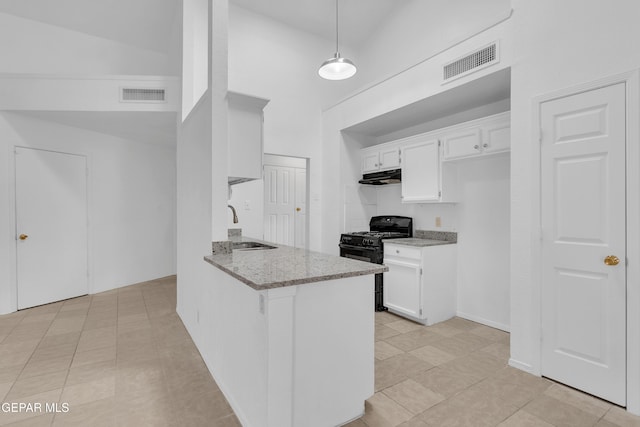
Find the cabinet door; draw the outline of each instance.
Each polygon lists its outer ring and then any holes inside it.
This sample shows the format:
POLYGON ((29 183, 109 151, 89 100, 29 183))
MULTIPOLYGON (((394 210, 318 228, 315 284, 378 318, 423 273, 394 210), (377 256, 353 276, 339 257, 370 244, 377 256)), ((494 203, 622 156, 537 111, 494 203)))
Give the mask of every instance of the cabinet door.
POLYGON ((379 153, 377 150, 373 151, 369 150, 367 151, 362 151, 362 174, 366 173, 375 172, 379 170, 379 153))
POLYGON ((433 139, 411 144, 406 146, 402 150, 402 203, 430 201, 436 201, 440 199, 439 167, 440 163, 439 158, 439 145, 438 140, 433 139))
POLYGON ((488 153, 495 152, 508 151, 510 148, 510 123, 508 122, 499 124, 495 124, 484 129, 483 150, 488 153))
POLYGON ((385 307, 398 314, 403 314, 418 319, 421 317, 421 280, 420 267, 419 263, 406 260, 385 259, 384 263, 388 266, 389 271, 384 273, 383 286, 383 299, 385 307))
POLYGON ((235 178, 261 179, 263 170, 263 109, 268 101, 260 98, 229 92, 228 97, 229 102, 228 121, 228 177, 235 178))
POLYGON ((391 147, 386 149, 379 152, 379 162, 380 170, 396 169, 400 167, 400 158, 399 149, 396 147, 391 147))
POLYGON ((481 153, 482 147, 481 148, 480 131, 479 127, 466 130, 443 136, 443 159, 446 160, 476 155, 481 153))

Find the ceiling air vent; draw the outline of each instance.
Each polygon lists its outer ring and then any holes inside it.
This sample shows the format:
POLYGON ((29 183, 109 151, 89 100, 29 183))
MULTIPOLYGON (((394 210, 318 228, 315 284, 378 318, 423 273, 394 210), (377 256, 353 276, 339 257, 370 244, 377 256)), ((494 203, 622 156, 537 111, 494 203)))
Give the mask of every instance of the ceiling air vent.
POLYGON ((498 42, 495 42, 485 47, 477 50, 463 57, 444 65, 443 70, 444 83, 474 72, 498 62, 499 62, 498 42))
POLYGON ((162 102, 166 102, 165 95, 165 89, 161 88, 121 88, 121 96, 120 98, 121 102, 150 102, 155 103, 162 102))

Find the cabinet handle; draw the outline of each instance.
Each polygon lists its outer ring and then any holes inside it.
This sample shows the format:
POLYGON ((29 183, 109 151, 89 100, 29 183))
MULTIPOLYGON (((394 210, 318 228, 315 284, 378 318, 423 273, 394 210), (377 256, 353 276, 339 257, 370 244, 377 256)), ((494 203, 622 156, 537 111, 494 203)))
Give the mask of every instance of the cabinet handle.
POLYGON ((474 145, 474 149, 476 149, 476 150, 480 148, 479 145, 475 144, 477 145, 474 145))
POLYGON ((399 254, 400 252, 397 248, 396 250, 396 254, 399 254))
POLYGON ((483 145, 483 148, 487 148, 488 146, 487 142, 486 144, 485 142, 483 145))

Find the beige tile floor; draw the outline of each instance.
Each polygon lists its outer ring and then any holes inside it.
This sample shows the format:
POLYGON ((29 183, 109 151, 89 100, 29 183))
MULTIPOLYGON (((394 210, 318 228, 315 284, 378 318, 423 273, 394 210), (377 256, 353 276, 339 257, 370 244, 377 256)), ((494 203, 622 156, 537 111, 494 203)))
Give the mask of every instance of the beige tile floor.
MULTIPOLYGON (((70 411, 55 413, 0 413, 0 426, 50 426, 129 427, 157 426, 232 427, 241 425, 208 372, 196 348, 175 312, 176 297, 175 276, 138 284, 117 290, 43 306, 0 317, 0 402, 20 403, 49 403, 68 403, 70 411)), ((376 313, 376 394, 367 401, 364 417, 348 425, 352 427, 497 426, 505 427, 594 426, 640 426, 640 418, 631 416, 622 409, 548 380, 531 376, 507 366, 509 337, 506 333, 458 318, 430 327, 424 327, 387 313, 376 313)))
POLYGON ((640 426, 640 417, 631 416, 623 409, 601 400, 543 378, 539 378, 507 366, 509 355, 509 334, 458 317, 428 328, 388 313, 376 313, 375 382, 376 394, 366 402, 365 416, 349 424, 348 427, 481 427, 486 426, 515 427, 589 427, 640 426))
POLYGON ((139 284, 113 291, 47 305, 0 317, 0 402, 43 402, 43 413, 8 413, 0 410, 0 426, 81 426, 86 427, 141 426, 215 426, 228 427, 240 425, 229 405, 211 377, 196 348, 175 311, 176 299, 175 276, 139 284), (44 404, 55 402, 69 404, 69 412, 47 413, 44 404))

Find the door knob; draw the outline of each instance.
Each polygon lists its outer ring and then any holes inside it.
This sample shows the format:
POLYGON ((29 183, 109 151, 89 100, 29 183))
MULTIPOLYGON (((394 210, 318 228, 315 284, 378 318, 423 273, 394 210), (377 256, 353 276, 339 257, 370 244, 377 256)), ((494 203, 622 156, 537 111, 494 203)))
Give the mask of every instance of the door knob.
POLYGON ((604 263, 609 266, 614 266, 619 264, 620 260, 617 256, 613 255, 610 255, 606 257, 605 256, 604 263))
POLYGON ((19 239, 22 240, 26 240, 28 237, 28 235, 24 234, 20 234, 19 239))
POLYGON ((297 212, 301 211, 301 208, 297 207, 296 210, 297 212))

